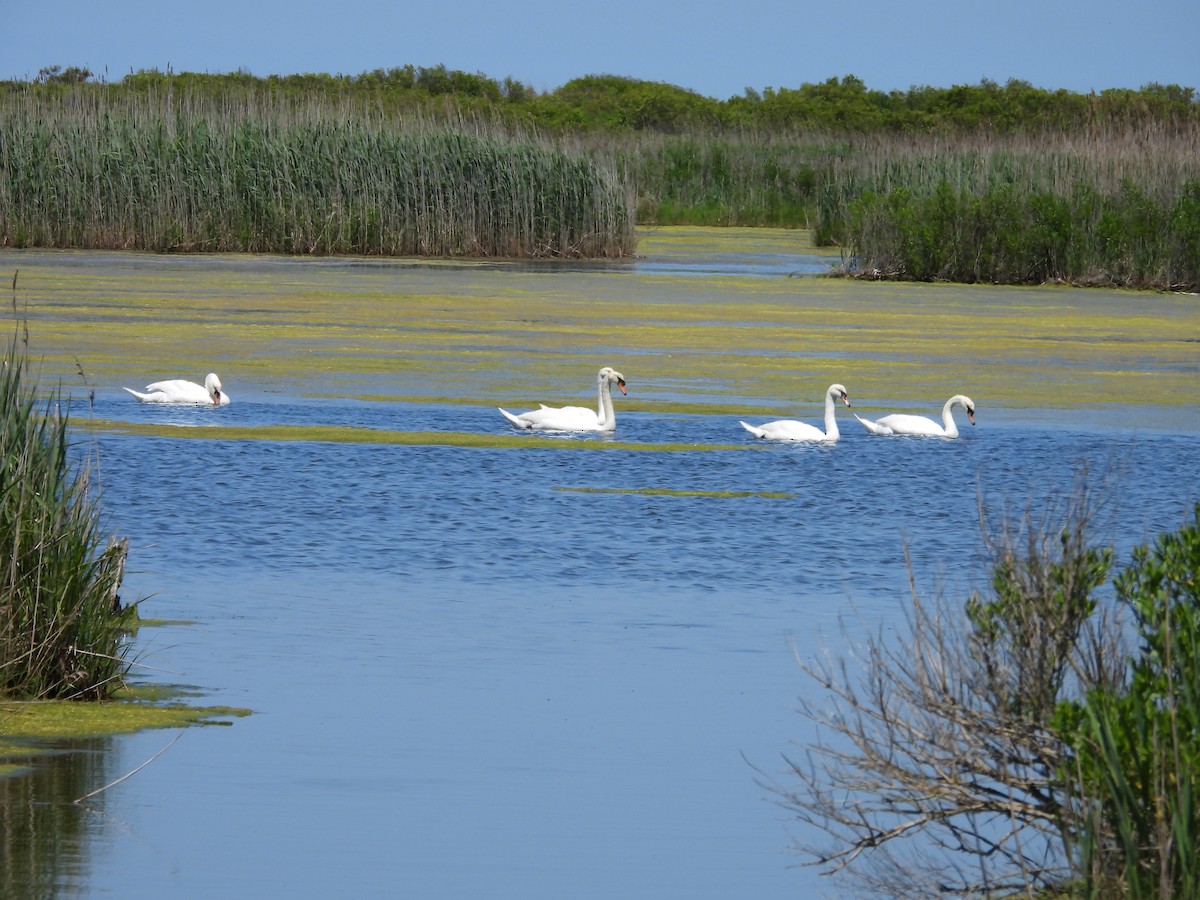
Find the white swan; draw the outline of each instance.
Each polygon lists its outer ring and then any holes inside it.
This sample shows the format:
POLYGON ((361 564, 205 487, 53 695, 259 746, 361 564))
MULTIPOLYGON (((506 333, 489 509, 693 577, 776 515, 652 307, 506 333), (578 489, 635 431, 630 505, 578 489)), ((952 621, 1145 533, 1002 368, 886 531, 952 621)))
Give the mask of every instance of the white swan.
POLYGON ((569 407, 556 408, 543 405, 538 409, 515 415, 502 408, 498 409, 511 423, 520 428, 548 431, 579 432, 587 431, 610 432, 615 429, 616 420, 612 402, 611 389, 615 383, 623 395, 627 393, 624 376, 610 367, 605 367, 599 370, 597 378, 598 407, 596 411, 583 407, 569 407))
POLYGON ((152 383, 146 386, 145 393, 127 388, 123 388, 142 402, 161 403, 227 405, 231 402, 229 395, 223 392, 220 380, 215 373, 208 373, 203 386, 186 380, 169 380, 152 383))
POLYGON ((840 435, 835 416, 835 400, 841 400, 847 407, 851 406, 845 387, 839 384, 833 384, 828 388, 825 398, 824 431, 810 424, 793 420, 782 420, 770 422, 754 427, 741 420, 741 425, 749 432, 759 438, 770 440, 791 441, 837 441, 840 435))
POLYGON ((871 433, 886 435, 896 434, 905 435, 938 436, 950 438, 958 438, 959 432, 952 414, 953 407, 957 405, 965 408, 970 424, 975 425, 974 413, 975 406, 972 400, 964 395, 958 394, 949 398, 944 405, 942 411, 942 426, 928 417, 905 414, 891 414, 874 421, 855 416, 871 433))

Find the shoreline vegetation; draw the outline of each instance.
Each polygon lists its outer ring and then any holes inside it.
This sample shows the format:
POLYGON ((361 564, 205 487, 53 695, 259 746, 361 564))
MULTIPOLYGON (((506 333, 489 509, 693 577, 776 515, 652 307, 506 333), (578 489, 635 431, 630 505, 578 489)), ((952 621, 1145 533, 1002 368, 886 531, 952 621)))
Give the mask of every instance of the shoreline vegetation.
POLYGON ((807 663, 803 668, 820 689, 819 700, 805 700, 800 711, 818 726, 816 740, 789 758, 791 783, 772 783, 785 807, 823 837, 798 849, 826 874, 844 872, 874 896, 1137 898, 1197 897, 1200 892, 1200 868, 1195 855, 1200 830, 1200 595, 1200 504, 1192 521, 1136 547, 1124 566, 1111 547, 1093 537, 1105 498, 1081 467, 1074 492, 1016 520, 981 503, 980 517, 988 586, 961 600, 921 594, 913 580, 906 628, 867 636, 853 656, 807 663))
POLYGON ((514 80, 408 66, 359 76, 133 73, 116 83, 94 82, 88 70, 48 68, 33 82, 0 82, 0 246, 484 258, 620 258, 636 253, 636 225, 770 226, 812 229, 818 245, 843 248, 842 274, 858 277, 1005 284, 1061 283, 1181 291, 1200 291, 1200 99, 1192 88, 1159 85, 1087 95, 1044 91, 1020 81, 882 93, 851 76, 717 101, 668 85, 609 76, 586 76, 542 95, 514 80))
POLYGON ((13 337, 0 366, 0 540, 4 569, 0 582, 0 700, 106 700, 121 685, 128 666, 129 633, 137 627, 137 605, 123 603, 120 594, 128 550, 127 541, 104 533, 92 457, 73 463, 65 399, 56 390, 43 400, 28 365, 26 347, 13 337))

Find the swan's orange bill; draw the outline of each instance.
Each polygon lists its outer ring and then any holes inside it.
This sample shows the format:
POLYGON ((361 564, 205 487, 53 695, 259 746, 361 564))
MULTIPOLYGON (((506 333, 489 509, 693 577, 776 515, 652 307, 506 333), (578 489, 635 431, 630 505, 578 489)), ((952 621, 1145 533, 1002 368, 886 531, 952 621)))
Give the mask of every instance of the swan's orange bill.
POLYGON ((623 395, 627 395, 626 386, 624 380, 618 380, 617 384, 620 390, 623 395))

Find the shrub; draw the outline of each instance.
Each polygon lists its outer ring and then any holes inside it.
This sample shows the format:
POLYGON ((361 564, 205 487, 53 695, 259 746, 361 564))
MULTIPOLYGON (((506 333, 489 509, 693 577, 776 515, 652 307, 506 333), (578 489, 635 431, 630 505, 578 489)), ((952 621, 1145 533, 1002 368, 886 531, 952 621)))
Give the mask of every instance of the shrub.
POLYGON ((821 698, 803 711, 828 731, 811 747, 809 763, 788 760, 801 789, 773 786, 799 818, 834 838, 833 846, 802 848, 830 872, 848 869, 863 878, 876 895, 1191 897, 1200 896, 1200 802, 1200 508, 1195 522, 1134 551, 1130 565, 1111 579, 1113 594, 1106 594, 1113 553, 1088 541, 1092 505, 1083 491, 1069 503, 1059 526, 1050 517, 984 537, 991 559, 989 592, 972 596, 964 606, 912 596, 909 635, 893 643, 878 636, 868 641, 861 676, 847 665, 806 667, 822 689, 821 698))
POLYGON ((1200 861, 1195 852, 1200 843, 1200 509, 1197 505, 1195 521, 1176 532, 1160 536, 1152 548, 1140 547, 1134 552, 1132 565, 1113 580, 1118 598, 1132 613, 1139 645, 1127 681, 1115 688, 1097 688, 1081 702, 1065 702, 1057 718, 1073 752, 1062 778, 1067 785, 1077 783, 1082 806, 1087 813, 1081 835, 1081 864, 1087 896, 1117 895, 1130 898, 1200 897, 1200 861))

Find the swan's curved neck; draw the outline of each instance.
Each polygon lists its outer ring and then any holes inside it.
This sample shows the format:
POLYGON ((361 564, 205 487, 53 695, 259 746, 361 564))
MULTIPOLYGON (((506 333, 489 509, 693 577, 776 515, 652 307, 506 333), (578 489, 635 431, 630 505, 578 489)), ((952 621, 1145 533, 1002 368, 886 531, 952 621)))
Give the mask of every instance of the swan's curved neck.
POLYGON ((946 437, 958 437, 958 432, 957 426, 953 417, 952 410, 955 401, 952 399, 946 402, 943 408, 942 416, 946 437))
POLYGON ((611 383, 607 380, 598 380, 598 421, 604 430, 615 430, 615 414, 611 394, 611 383))
POLYGON ((837 439, 840 435, 836 419, 834 397, 832 393, 827 393, 825 400, 825 408, 824 421, 826 437, 832 439, 837 439))

